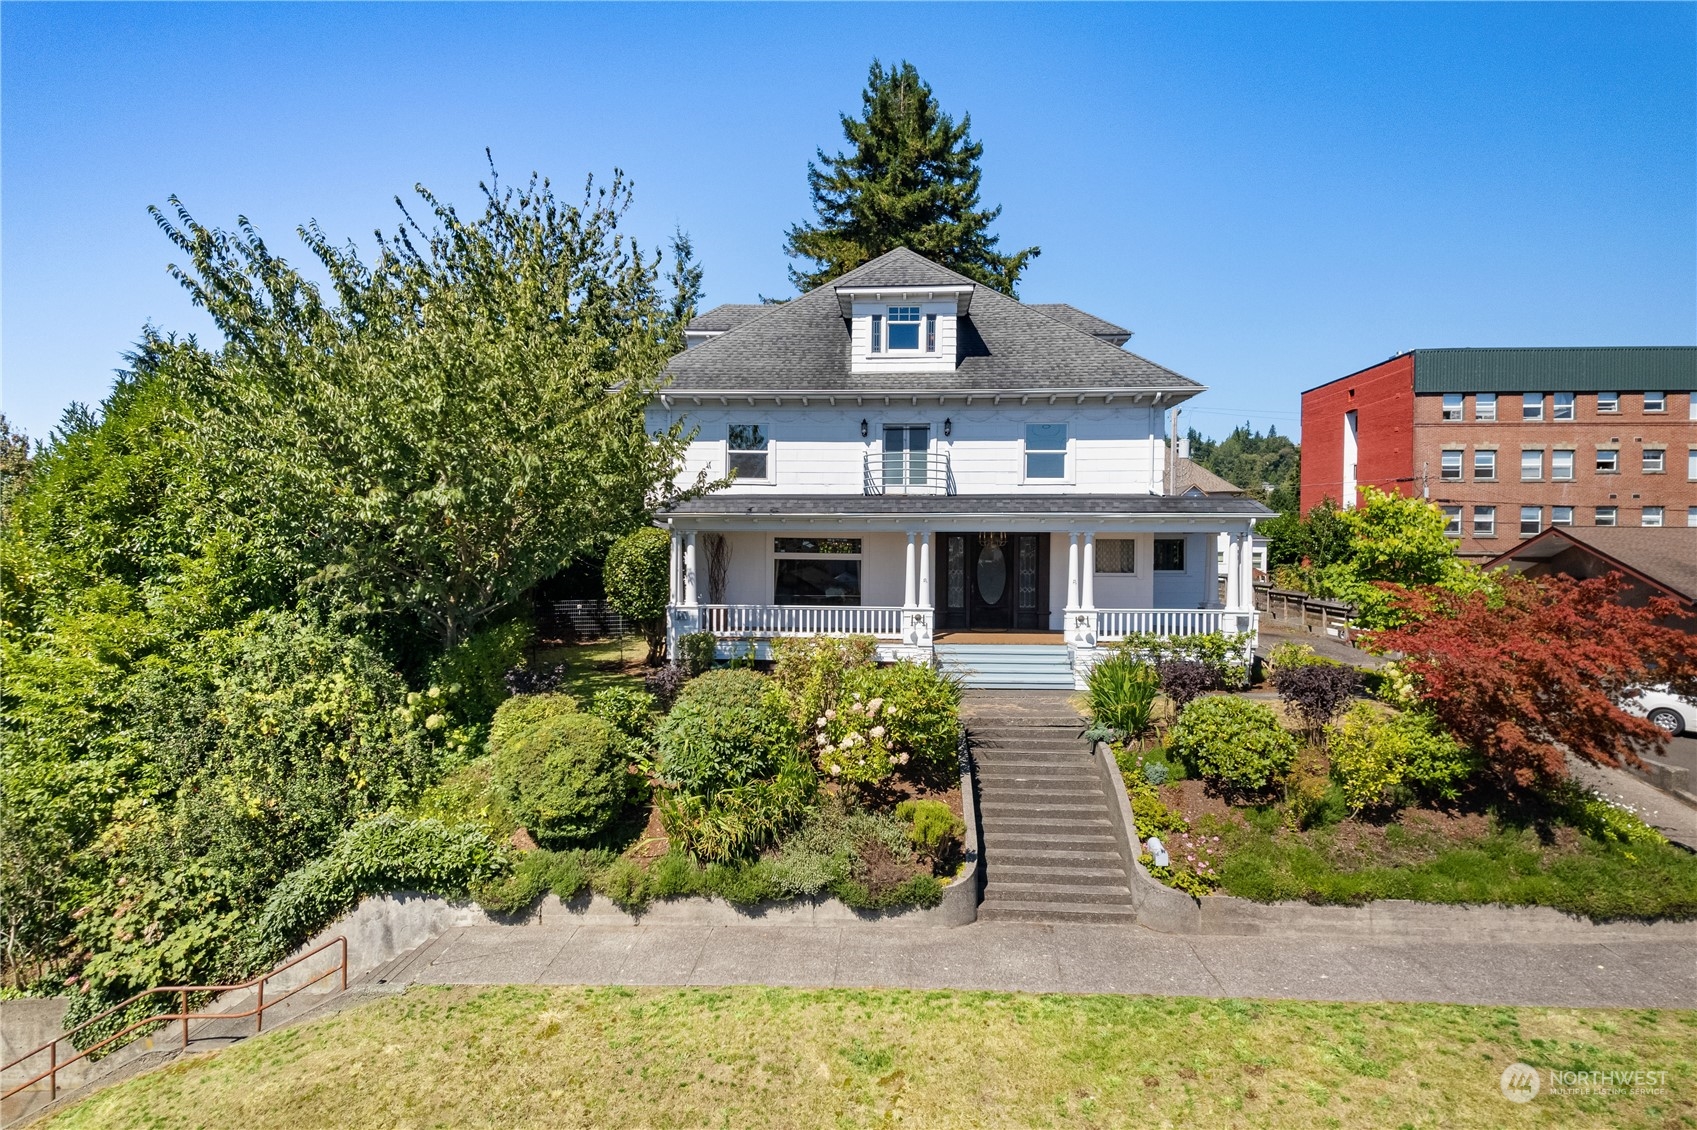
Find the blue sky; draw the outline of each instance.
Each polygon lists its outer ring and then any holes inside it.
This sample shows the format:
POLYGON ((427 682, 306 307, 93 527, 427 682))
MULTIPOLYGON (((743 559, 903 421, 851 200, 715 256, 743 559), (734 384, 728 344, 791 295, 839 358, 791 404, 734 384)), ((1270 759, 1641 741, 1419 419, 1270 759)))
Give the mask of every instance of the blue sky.
POLYGON ((1218 436, 1242 419, 1295 432, 1299 391, 1415 346, 1692 343, 1697 340, 1697 5, 1619 5, 518 5, 3 5, 0 15, 0 395, 7 415, 39 438, 72 400, 97 401, 143 323, 207 336, 210 325, 164 271, 174 252, 144 212, 175 192, 201 221, 226 226, 245 213, 284 255, 303 257, 293 228, 309 218, 367 248, 416 181, 470 207, 489 146, 509 180, 538 169, 566 187, 620 165, 637 183, 630 230, 651 241, 681 224, 697 241, 710 303, 787 294, 783 230, 810 215, 804 169, 816 146, 839 147, 838 112, 856 110, 870 59, 912 59, 950 112, 969 111, 985 152, 984 200, 1003 205, 1003 247, 1043 246, 1020 291, 1027 301, 1067 301, 1134 329, 1130 348, 1211 387, 1187 408, 1187 422, 1218 436))

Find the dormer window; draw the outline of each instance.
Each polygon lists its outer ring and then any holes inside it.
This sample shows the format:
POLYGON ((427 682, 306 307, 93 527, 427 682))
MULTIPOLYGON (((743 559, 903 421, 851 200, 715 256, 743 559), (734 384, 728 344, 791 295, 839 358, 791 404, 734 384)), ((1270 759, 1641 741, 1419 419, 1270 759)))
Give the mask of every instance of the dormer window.
POLYGON ((888 347, 891 351, 900 350, 918 351, 920 343, 920 308, 916 306, 890 306, 888 310, 888 347))

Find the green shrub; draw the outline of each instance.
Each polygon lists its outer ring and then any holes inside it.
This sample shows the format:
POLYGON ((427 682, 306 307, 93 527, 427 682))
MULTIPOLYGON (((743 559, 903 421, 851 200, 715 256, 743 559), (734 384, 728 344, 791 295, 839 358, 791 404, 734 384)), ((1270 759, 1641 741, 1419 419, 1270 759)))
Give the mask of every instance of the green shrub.
POLYGON ((1287 641, 1273 647, 1266 658, 1266 664, 1275 672, 1285 671, 1308 666, 1339 666, 1338 661, 1319 655, 1311 645, 1287 641))
POLYGON ((495 839, 505 842, 519 826, 502 790, 495 786, 492 779, 494 758, 485 756, 456 769, 425 791, 411 811, 413 817, 419 819, 436 819, 450 825, 471 824, 482 828, 495 839))
POLYGON ((1549 799, 1563 820, 1599 842, 1646 846, 1667 844, 1666 838, 1634 814, 1613 804, 1590 790, 1570 781, 1558 786, 1550 792, 1549 799))
POLYGON ((929 665, 902 661, 887 666, 853 668, 845 673, 837 702, 827 706, 811 723, 814 752, 821 771, 844 783, 854 785, 877 785, 902 768, 911 775, 925 776, 958 772, 959 756, 958 684, 929 665))
POLYGON ((651 663, 659 660, 665 649, 667 605, 670 599, 670 534, 664 530, 650 526, 640 528, 620 538, 610 549, 604 562, 603 581, 609 606, 641 624, 649 647, 651 663))
POLYGON ((517 620, 483 630, 461 642, 435 661, 429 668, 429 685, 443 689, 447 711, 459 725, 480 729, 486 727, 499 706, 508 696, 505 674, 523 662, 533 629, 528 622, 517 620))
POLYGON ((700 631, 681 635, 678 640, 678 661, 688 676, 692 678, 709 671, 713 667, 717 646, 717 639, 712 632, 700 631))
POLYGON ((966 832, 965 823, 943 802, 929 799, 911 799, 900 802, 895 809, 895 818, 907 825, 907 838, 916 849, 933 856, 944 854, 952 844, 958 843, 966 832))
POLYGON ((328 853, 281 878, 254 923, 252 969, 274 965, 296 946, 355 906, 364 895, 410 890, 451 898, 464 897, 473 886, 504 872, 508 866, 507 852, 480 830, 468 827, 451 827, 435 820, 411 820, 386 814, 359 823, 341 835, 328 853))
POLYGON ((1152 664, 1118 654, 1095 664, 1087 678, 1088 709, 1097 725, 1108 727, 1134 739, 1142 737, 1152 726, 1155 700, 1160 690, 1160 676, 1152 664))
POLYGON ((1331 767, 1326 755, 1320 748, 1308 747, 1299 754, 1285 784, 1286 806, 1289 823, 1299 830, 1334 823, 1341 819, 1347 809, 1344 795, 1331 778, 1331 767))
POLYGON ((544 894, 551 892, 567 902, 589 886, 591 869, 583 852, 538 850, 519 853, 510 872, 503 876, 486 879, 472 886, 471 893, 475 901, 485 909, 498 914, 511 914, 528 909, 544 894))
POLYGON ((735 905, 751 906, 777 899, 784 893, 773 881, 764 862, 760 860, 716 862, 709 866, 702 880, 703 889, 735 905))
POLYGON ((513 815, 541 845, 559 845, 592 839, 607 830, 631 798, 635 779, 629 772, 628 741, 610 724, 595 716, 577 713, 566 696, 523 696, 509 700, 497 713, 490 740, 493 785, 504 794, 513 815), (526 699, 548 699, 543 705, 526 699))
POLYGON ((651 863, 648 874, 648 892, 652 900, 688 897, 703 893, 704 873, 686 853, 673 848, 667 855, 651 863))
POLYGON ((1193 700, 1181 713, 1170 734, 1171 747, 1181 757, 1195 765, 1202 776, 1226 788, 1254 791, 1264 789, 1288 769, 1297 754, 1297 741, 1279 723, 1277 715, 1265 705, 1230 696, 1212 695, 1193 700))
POLYGON ((606 721, 628 737, 635 739, 644 739, 652 728, 656 703, 655 695, 626 686, 615 686, 596 691, 588 712, 606 721))
POLYGON ((649 900, 648 887, 648 874, 639 863, 627 857, 621 856, 593 876, 592 884, 595 891, 606 896, 625 910, 634 912, 645 906, 649 900))
POLYGON ((1367 703, 1358 704, 1348 712, 1331 740, 1333 771, 1352 810, 1402 804, 1420 794, 1455 798, 1463 781, 1479 769, 1479 761, 1440 727, 1435 718, 1423 712, 1409 711, 1389 715, 1367 703))
POLYGON ((841 696, 843 681, 848 671, 874 666, 876 662, 876 639, 870 636, 829 637, 783 637, 772 642, 774 661, 773 680, 783 692, 791 707, 792 717, 798 727, 808 729, 826 708, 834 706, 841 696))
POLYGON ((773 776, 781 760, 796 749, 797 735, 781 696, 766 678, 751 670, 727 669, 707 673, 687 683, 673 707, 655 731, 659 773, 666 787, 684 795, 709 798, 721 790, 734 788, 773 776))
POLYGON ((1216 670, 1228 686, 1241 686, 1247 683, 1249 670, 1247 658, 1249 638, 1244 634, 1228 635, 1216 632, 1182 636, 1164 636, 1153 633, 1136 633, 1126 636, 1116 648, 1116 654, 1135 661, 1146 661, 1158 667, 1163 663, 1175 660, 1200 662, 1216 670))
POLYGON ((778 835, 801 819, 811 805, 817 790, 817 779, 812 765, 793 753, 783 758, 774 777, 718 789, 709 796, 664 788, 656 794, 656 807, 663 826, 674 843, 698 858, 719 862, 752 852, 772 842, 778 835))

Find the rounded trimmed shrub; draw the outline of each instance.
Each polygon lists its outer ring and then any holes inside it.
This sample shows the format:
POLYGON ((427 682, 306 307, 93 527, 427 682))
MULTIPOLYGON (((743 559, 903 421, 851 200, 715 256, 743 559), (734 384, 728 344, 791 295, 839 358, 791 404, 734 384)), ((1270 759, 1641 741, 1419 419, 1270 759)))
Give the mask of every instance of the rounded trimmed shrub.
POLYGON ((1196 699, 1184 708, 1171 732, 1170 747, 1205 778, 1225 787, 1250 791, 1264 789, 1288 770, 1298 753, 1297 739, 1282 727, 1276 714, 1266 705, 1227 695, 1210 695, 1196 699))
POLYGON ((489 739, 492 784, 506 798, 513 816, 544 847, 591 840, 609 828, 631 796, 633 777, 628 771, 630 760, 626 739, 614 726, 600 718, 578 712, 569 695, 519 696, 503 704, 496 714, 489 739))
POLYGON ((688 682, 654 735, 663 783, 680 793, 704 797, 774 775, 784 755, 795 750, 798 736, 781 696, 764 676, 747 668, 710 671, 688 682))

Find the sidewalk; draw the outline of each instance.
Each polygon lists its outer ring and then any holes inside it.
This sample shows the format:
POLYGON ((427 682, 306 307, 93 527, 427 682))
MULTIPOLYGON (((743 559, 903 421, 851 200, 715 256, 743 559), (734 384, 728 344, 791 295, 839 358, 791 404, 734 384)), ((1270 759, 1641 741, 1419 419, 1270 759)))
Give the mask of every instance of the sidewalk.
POLYGON ((756 984, 809 987, 947 989, 1035 992, 1151 994, 1347 1001, 1395 1001, 1571 1007, 1697 1007, 1697 966, 1690 960, 1697 927, 1678 924, 1620 932, 1598 927, 1599 939, 1538 943, 1368 942, 1297 938, 1157 935, 1139 927, 986 923, 954 928, 852 926, 812 927, 657 925, 561 925, 550 927, 477 926, 453 930, 375 974, 392 990, 410 984, 602 984, 701 986, 756 984))

